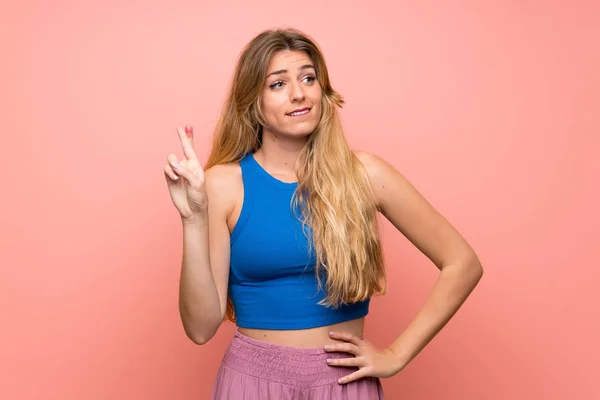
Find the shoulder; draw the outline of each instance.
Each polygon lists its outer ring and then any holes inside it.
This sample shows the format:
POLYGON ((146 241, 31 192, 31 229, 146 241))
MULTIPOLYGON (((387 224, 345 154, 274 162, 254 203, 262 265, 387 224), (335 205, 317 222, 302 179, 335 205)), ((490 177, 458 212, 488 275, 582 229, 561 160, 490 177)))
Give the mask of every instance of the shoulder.
POLYGON ((228 210, 233 206, 236 199, 243 187, 241 169, 238 163, 228 163, 215 165, 207 169, 204 174, 205 182, 205 186, 210 204, 216 203, 228 210))
POLYGON ((403 197, 403 194, 413 189, 412 186, 400 172, 390 163, 378 155, 362 151, 354 151, 354 153, 364 168, 370 181, 373 192, 379 205, 384 207, 389 205, 391 199, 403 197))
POLYGON ((392 165, 378 155, 362 151, 353 151, 355 155, 362 165, 366 172, 372 184, 372 185, 383 184, 385 180, 390 178, 390 174, 399 173, 392 165))
POLYGON ((218 164, 208 168, 205 172, 205 184, 220 189, 225 189, 239 180, 241 181, 241 169, 238 163, 228 163, 226 164, 218 164))

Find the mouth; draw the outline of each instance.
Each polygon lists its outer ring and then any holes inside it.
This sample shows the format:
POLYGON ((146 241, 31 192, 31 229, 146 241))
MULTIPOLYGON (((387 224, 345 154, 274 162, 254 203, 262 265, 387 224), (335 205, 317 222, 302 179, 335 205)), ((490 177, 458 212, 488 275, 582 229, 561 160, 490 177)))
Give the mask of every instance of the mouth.
POLYGON ((297 109, 292 112, 285 114, 288 116, 296 117, 297 116, 302 116, 308 114, 312 108, 306 107, 305 108, 297 109))

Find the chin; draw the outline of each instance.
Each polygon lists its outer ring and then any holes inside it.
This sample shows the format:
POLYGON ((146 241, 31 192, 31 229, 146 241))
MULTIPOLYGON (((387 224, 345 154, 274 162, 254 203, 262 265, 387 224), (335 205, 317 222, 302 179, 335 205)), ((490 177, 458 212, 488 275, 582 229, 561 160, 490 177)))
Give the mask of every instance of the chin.
POLYGON ((312 130, 300 130, 288 131, 286 134, 286 136, 296 138, 305 138, 311 135, 314 131, 314 129, 312 130))
POLYGON ((296 126, 286 131, 291 135, 296 136, 308 136, 312 134, 316 129, 318 125, 318 123, 312 123, 310 124, 298 124, 298 126, 296 126))
POLYGON ((314 132, 318 125, 318 121, 306 121, 290 124, 282 124, 278 126, 272 126, 271 128, 267 128, 276 135, 285 137, 294 138, 303 138, 309 136, 314 132))

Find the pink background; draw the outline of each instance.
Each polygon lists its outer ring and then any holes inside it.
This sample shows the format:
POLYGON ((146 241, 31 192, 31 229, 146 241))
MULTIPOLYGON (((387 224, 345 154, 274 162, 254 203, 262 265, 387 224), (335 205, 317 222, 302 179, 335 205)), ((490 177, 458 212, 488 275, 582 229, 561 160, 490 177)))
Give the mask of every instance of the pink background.
MULTIPOLYGON (((2 175, 0 287, 0 399, 207 399, 221 358, 234 327, 226 323, 210 343, 199 348, 185 337, 176 308, 182 233, 161 172, 168 152, 181 153, 175 131, 177 125, 194 124, 198 155, 205 161, 211 136, 240 49, 254 35, 267 27, 294 26, 312 35, 324 49, 335 88, 347 97, 343 118, 352 147, 376 153, 400 169, 476 248, 486 270, 482 283, 448 326, 404 371, 383 383, 389 399, 600 399, 599 374, 598 272, 600 87, 600 4, 592 1, 520 1, 284 2, 102 1, 6 1, 0 14, 2 175)), ((384 227, 385 255, 389 273, 389 294, 374 300, 366 331, 367 338, 382 346, 389 344, 413 317, 436 278, 436 269, 387 223, 384 227)))

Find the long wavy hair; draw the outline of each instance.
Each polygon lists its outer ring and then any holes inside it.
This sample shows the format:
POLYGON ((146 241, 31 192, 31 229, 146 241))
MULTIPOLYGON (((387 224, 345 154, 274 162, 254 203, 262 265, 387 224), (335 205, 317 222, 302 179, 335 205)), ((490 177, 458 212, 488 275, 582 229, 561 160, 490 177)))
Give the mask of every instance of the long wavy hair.
MULTIPOLYGON (((322 90, 322 114, 317 127, 309 136, 307 142, 299 156, 297 173, 298 185, 293 197, 292 207, 301 211, 299 215, 306 232, 311 232, 310 242, 316 257, 315 272, 320 288, 325 290, 326 296, 319 304, 336 308, 341 304, 348 304, 365 300, 375 294, 384 294, 386 290, 386 279, 380 242, 377 215, 378 209, 366 171, 346 141, 338 112, 344 103, 343 97, 332 88, 324 58, 318 46, 311 38, 299 31, 291 29, 277 29, 262 32, 246 45, 237 62, 232 83, 215 131, 212 149, 204 169, 215 165, 238 162, 247 154, 260 148, 262 140, 262 128, 265 124, 261 109, 261 94, 264 88, 268 65, 272 57, 279 51, 288 50, 305 52, 314 63, 318 82, 322 90)), ((226 318, 235 323, 235 316, 231 298, 228 294, 226 318)))

